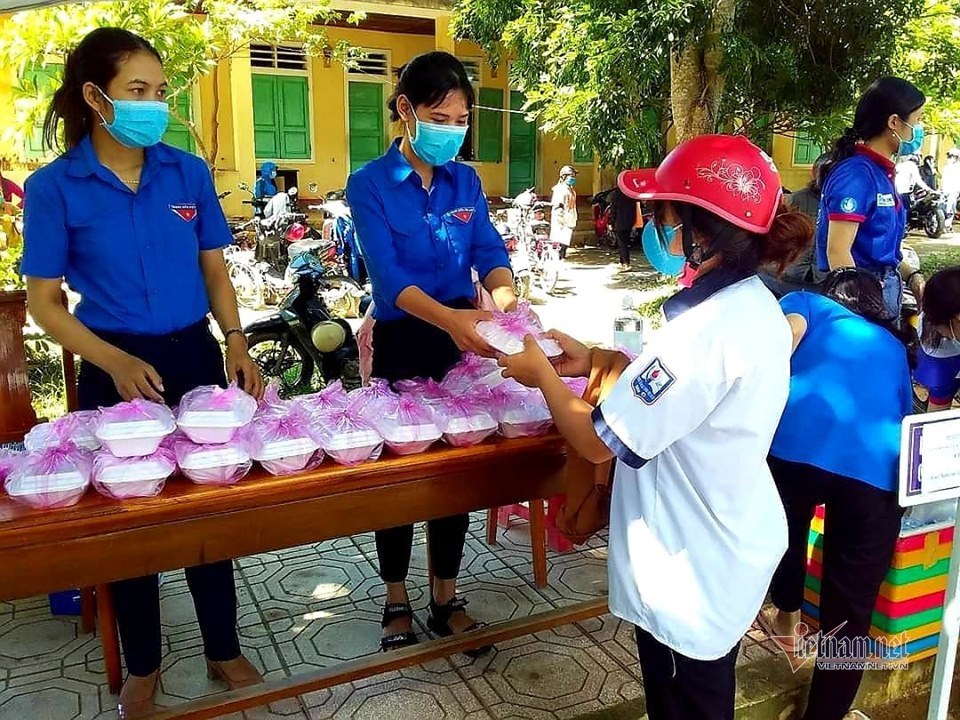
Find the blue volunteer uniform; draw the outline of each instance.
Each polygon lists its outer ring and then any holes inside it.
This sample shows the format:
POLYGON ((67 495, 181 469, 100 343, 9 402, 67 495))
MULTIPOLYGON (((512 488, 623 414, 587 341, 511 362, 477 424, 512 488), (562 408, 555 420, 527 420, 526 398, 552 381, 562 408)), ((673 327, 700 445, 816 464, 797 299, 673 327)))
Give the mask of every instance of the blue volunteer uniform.
POLYGON ((901 420, 912 408, 911 377, 903 344, 889 331, 857 315, 833 300, 815 293, 794 292, 781 299, 782 312, 802 316, 807 324, 807 331, 792 357, 790 395, 771 449, 772 456, 789 461, 809 465, 889 491, 895 489, 900 449, 901 420), (812 443, 809 432, 810 427, 823 430, 812 443))
POLYGON ((865 147, 858 147, 855 155, 839 163, 829 175, 822 192, 817 229, 817 251, 820 270, 829 270, 827 255, 827 237, 829 221, 846 221, 860 223, 852 250, 856 266, 875 271, 897 267, 902 259, 901 244, 906 225, 906 210, 896 192, 894 183, 895 166, 892 161, 865 147))
POLYGON ((98 160, 89 137, 60 158, 34 173, 26 182, 25 237, 22 271, 25 276, 49 279, 63 278, 82 297, 74 315, 91 330, 163 336, 203 321, 210 309, 198 253, 230 245, 232 239, 208 169, 200 158, 162 144, 147 149, 139 187, 135 194, 98 160))
POLYGON ((347 194, 364 260, 372 282, 376 317, 380 322, 402 319, 406 314, 396 306, 396 299, 406 287, 416 286, 437 301, 445 304, 461 299, 475 297, 471 270, 475 269, 481 279, 498 267, 510 268, 509 258, 502 239, 490 221, 487 202, 475 170, 467 165, 453 162, 434 168, 433 186, 428 191, 423 188, 420 178, 401 152, 397 140, 385 154, 352 174, 347 185, 347 194))
MULTIPOLYGON (((923 344, 918 354, 917 366, 914 374, 916 381, 928 390, 930 401, 939 405, 949 405, 960 390, 960 342, 945 336, 937 347, 923 344)), ((920 316, 920 333, 922 338, 924 318, 920 316)))

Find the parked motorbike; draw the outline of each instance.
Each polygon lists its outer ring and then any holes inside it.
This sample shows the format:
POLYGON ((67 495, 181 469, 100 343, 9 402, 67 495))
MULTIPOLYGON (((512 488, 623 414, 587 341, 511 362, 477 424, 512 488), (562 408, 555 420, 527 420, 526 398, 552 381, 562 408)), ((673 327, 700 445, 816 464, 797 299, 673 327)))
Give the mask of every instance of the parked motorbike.
POLYGON ((918 188, 912 193, 910 210, 907 223, 908 229, 923 230, 930 239, 938 239, 944 234, 946 225, 946 198, 942 193, 918 188))
POLYGON ((521 193, 515 198, 500 198, 508 205, 506 226, 516 235, 515 251, 511 257, 515 275, 518 297, 529 297, 531 284, 535 283, 547 294, 553 293, 558 283, 563 264, 560 252, 560 244, 550 241, 550 227, 546 212, 550 203, 538 201, 532 188, 521 193))
POLYGON ((359 386, 359 351, 353 331, 345 320, 333 317, 323 298, 323 290, 330 282, 322 263, 310 254, 299 255, 292 265, 297 281, 282 301, 277 313, 248 325, 245 329, 250 354, 260 368, 265 378, 279 380, 282 394, 289 395, 318 389, 339 378, 348 389, 359 386))
POLYGON ((595 235, 600 245, 613 248, 617 248, 617 239, 612 220, 613 209, 610 196, 613 190, 609 189, 596 194, 591 200, 594 230, 595 235))

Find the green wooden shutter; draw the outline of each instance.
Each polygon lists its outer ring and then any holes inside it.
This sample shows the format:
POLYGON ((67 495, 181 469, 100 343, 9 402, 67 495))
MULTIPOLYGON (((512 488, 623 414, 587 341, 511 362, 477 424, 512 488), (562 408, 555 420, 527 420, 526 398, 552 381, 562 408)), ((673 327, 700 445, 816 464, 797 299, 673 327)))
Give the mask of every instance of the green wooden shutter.
POLYGON ((256 158, 276 159, 280 158, 281 152, 280 134, 278 118, 278 107, 277 88, 274 76, 255 74, 252 77, 255 154, 256 158))
POLYGON ((591 148, 582 148, 576 145, 572 150, 572 154, 573 162, 577 164, 587 164, 593 162, 593 154, 591 148))
MULTIPOLYGON (((194 154, 196 148, 194 137, 187 127, 171 115, 169 127, 163 138, 164 143, 194 154)), ((190 89, 185 89, 178 94, 171 104, 171 109, 176 115, 185 120, 192 121, 190 89)))
MULTIPOLYGON (((518 113, 511 113, 510 118, 509 159, 508 184, 510 196, 514 196, 528 188, 535 186, 536 182, 536 153, 537 129, 535 124, 527 121, 525 115, 518 113)), ((522 110, 525 103, 524 95, 517 91, 512 91, 510 96, 511 110, 522 110)))
POLYGON ((311 155, 309 112, 309 89, 307 77, 276 76, 278 89, 280 152, 279 159, 309 159, 311 155))
MULTIPOLYGON (((503 112, 492 110, 486 110, 480 109, 478 113, 478 123, 477 136, 478 144, 476 157, 479 162, 501 162, 503 154, 503 112)), ((491 108, 503 108, 504 96, 503 90, 494 88, 479 88, 479 105, 491 108)))
POLYGON ((350 164, 351 173, 383 153, 385 140, 383 102, 383 87, 382 83, 350 82, 348 88, 348 121, 350 164))
POLYGON ((807 133, 802 131, 797 131, 794 143, 794 165, 813 165, 816 160, 825 150, 807 133))

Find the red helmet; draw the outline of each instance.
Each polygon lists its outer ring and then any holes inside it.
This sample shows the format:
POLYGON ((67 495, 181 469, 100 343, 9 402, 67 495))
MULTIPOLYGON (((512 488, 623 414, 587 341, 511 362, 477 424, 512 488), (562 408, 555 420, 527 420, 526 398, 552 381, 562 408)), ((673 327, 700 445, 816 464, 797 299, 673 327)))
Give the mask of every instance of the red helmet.
POLYGON ((764 234, 770 230, 781 202, 782 190, 779 174, 771 158, 743 136, 717 135, 704 135, 685 141, 668 154, 658 168, 623 171, 618 178, 619 188, 629 197, 640 200, 663 200, 685 202, 701 207, 741 228, 753 233, 764 234))

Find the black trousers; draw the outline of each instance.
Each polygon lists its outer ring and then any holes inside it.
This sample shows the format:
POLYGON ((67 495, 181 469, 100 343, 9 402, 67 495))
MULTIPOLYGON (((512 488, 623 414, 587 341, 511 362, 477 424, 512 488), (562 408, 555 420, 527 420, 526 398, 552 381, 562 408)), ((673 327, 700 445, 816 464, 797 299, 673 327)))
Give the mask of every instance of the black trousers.
MULTIPOLYGON (((112 333, 96 333, 104 340, 152 365, 161 376, 165 388, 164 397, 168 405, 175 406, 185 393, 200 385, 226 385, 221 348, 210 332, 208 322, 204 321, 182 331, 167 336, 142 336, 112 333)), ((119 581, 111 584, 120 637, 128 672, 137 676, 149 675, 160 667, 162 653, 159 587, 157 574, 119 581)), ((223 561, 185 569, 186 579, 193 598, 207 658, 214 661, 225 661, 239 657, 240 649, 237 628, 237 600, 232 561, 223 561)), ((93 364, 83 362, 78 379, 78 396, 81 409, 89 410, 118 403, 121 399, 110 376, 93 364)))
POLYGON ((724 657, 711 661, 694 660, 678 653, 660 642, 649 633, 637 627, 636 638, 649 720, 734 720, 736 688, 736 664, 740 643, 724 657))
MULTIPOLYGON (((431 378, 439 382, 460 359, 462 354, 448 334, 442 330, 411 316, 399 320, 376 323, 373 328, 373 352, 372 375, 393 383, 400 380, 419 378, 431 378)), ((434 576, 443 580, 455 579, 459 573, 470 516, 464 514, 456 516, 428 521, 429 553, 434 576)), ((381 580, 388 583, 403 582, 407 577, 411 556, 414 530, 412 524, 375 532, 381 580)), ((462 298, 448 305, 458 309, 470 309, 474 307, 473 302, 462 298)))
POLYGON ((625 265, 630 265, 630 247, 632 232, 633 228, 616 228, 615 233, 617 240, 620 264, 625 265))
MULTIPOLYGON (((817 505, 826 505, 823 544, 822 584, 820 598, 820 628, 827 633, 843 625, 834 637, 838 639, 867 637, 879 588, 888 571, 899 533, 903 510, 899 507, 895 493, 881 490, 858 480, 834 474, 818 468, 770 457, 769 464, 786 510, 789 532, 789 547, 774 576, 771 587, 771 598, 778 609, 790 612, 799 611, 803 600, 809 528, 817 505)), ((815 669, 804 720, 841 720, 853 703, 862 678, 862 670, 815 669)))

